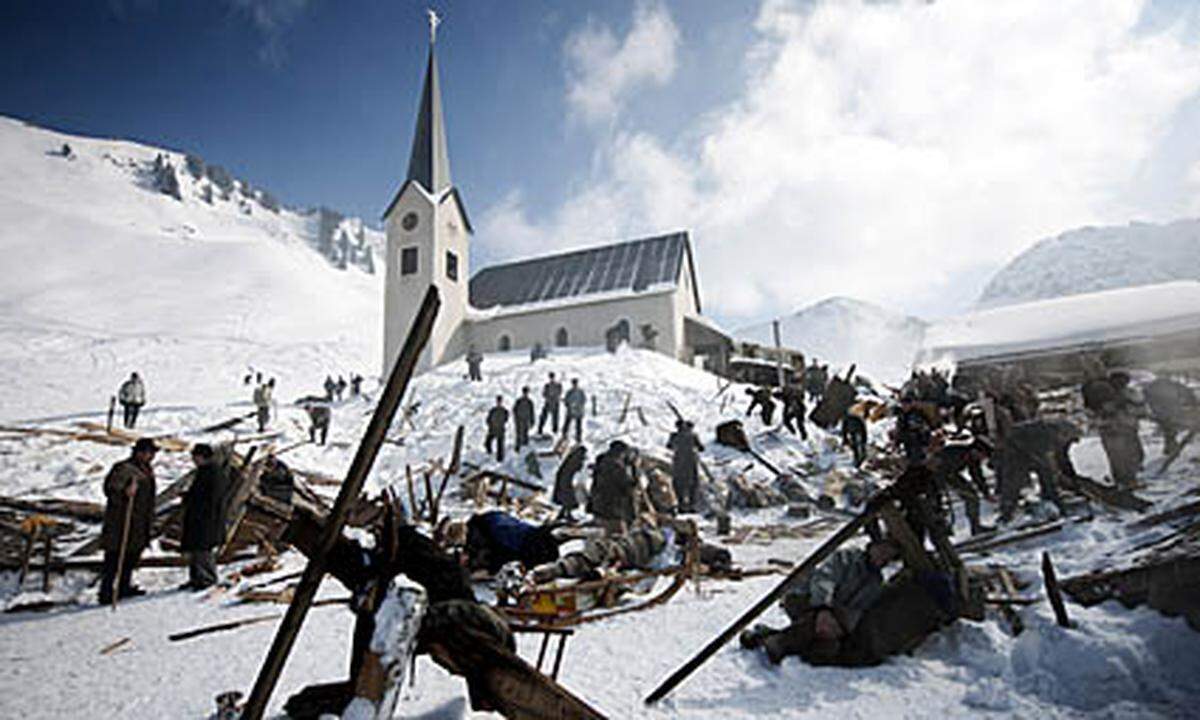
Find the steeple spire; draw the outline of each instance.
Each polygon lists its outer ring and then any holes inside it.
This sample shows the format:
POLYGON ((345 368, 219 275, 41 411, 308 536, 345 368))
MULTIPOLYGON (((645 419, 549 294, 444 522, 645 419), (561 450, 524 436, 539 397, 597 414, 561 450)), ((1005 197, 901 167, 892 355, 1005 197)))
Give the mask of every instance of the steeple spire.
POLYGON ((427 191, 434 194, 441 192, 452 185, 435 50, 436 30, 441 21, 435 12, 429 9, 430 41, 427 67, 408 170, 407 179, 417 182, 427 191))

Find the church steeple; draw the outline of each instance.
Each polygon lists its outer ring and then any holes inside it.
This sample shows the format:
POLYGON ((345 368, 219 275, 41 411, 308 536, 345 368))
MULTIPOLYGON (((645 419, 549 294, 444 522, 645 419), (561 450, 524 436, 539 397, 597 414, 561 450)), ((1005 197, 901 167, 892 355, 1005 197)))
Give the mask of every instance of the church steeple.
POLYGON ((431 26, 430 45, 423 89, 410 158, 407 179, 417 182, 430 193, 438 194, 452 185, 435 49, 436 16, 431 13, 430 22, 431 26))

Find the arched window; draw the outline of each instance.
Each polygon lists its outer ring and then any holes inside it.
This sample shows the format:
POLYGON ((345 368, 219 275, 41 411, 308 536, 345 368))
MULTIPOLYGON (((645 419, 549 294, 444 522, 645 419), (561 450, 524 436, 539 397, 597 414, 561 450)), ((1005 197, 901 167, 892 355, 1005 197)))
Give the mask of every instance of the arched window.
POLYGON ((567 329, 565 327, 561 327, 556 331, 555 338, 555 345, 558 347, 565 347, 569 345, 569 337, 567 329))
POLYGON ((499 351, 504 352, 511 350, 512 342, 509 335, 505 334, 500 336, 498 340, 497 347, 499 351))

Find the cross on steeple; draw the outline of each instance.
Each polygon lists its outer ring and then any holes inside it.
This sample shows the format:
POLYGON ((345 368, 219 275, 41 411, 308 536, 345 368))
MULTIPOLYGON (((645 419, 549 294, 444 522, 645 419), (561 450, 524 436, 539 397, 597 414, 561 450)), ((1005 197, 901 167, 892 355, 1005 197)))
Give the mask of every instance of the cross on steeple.
POLYGON ((441 19, 433 9, 427 9, 430 32, 430 44, 428 60, 408 170, 407 179, 420 183, 425 190, 436 195, 451 186, 450 169, 435 51, 436 32, 441 19))
POLYGON ((436 41, 436 34, 438 25, 441 23, 441 17, 437 14, 435 10, 431 8, 427 8, 426 12, 427 12, 430 29, 430 46, 434 45, 436 41))

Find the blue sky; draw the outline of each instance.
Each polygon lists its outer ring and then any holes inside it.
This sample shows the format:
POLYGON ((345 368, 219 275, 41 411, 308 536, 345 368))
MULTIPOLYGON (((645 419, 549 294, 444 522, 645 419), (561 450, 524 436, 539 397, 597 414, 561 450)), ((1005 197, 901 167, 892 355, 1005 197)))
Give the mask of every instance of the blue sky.
MULTIPOLYGON (((1033 241, 1080 225, 1168 220, 1200 213, 1200 36, 1196 2, 1136 0, 905 1, 728 0, 678 3, 644 0, 488 2, 433 2, 445 19, 438 42, 453 174, 476 225, 475 264, 684 227, 693 231, 708 310, 732 324, 771 317, 833 294, 851 295, 929 317, 959 311, 970 305, 991 272, 1033 241)), ((294 205, 325 205, 375 220, 404 174, 427 43, 425 3, 393 1, 261 0, 58 2, 9 0, 0 11, 0 112, 69 132, 127 138, 199 153, 294 205)))

